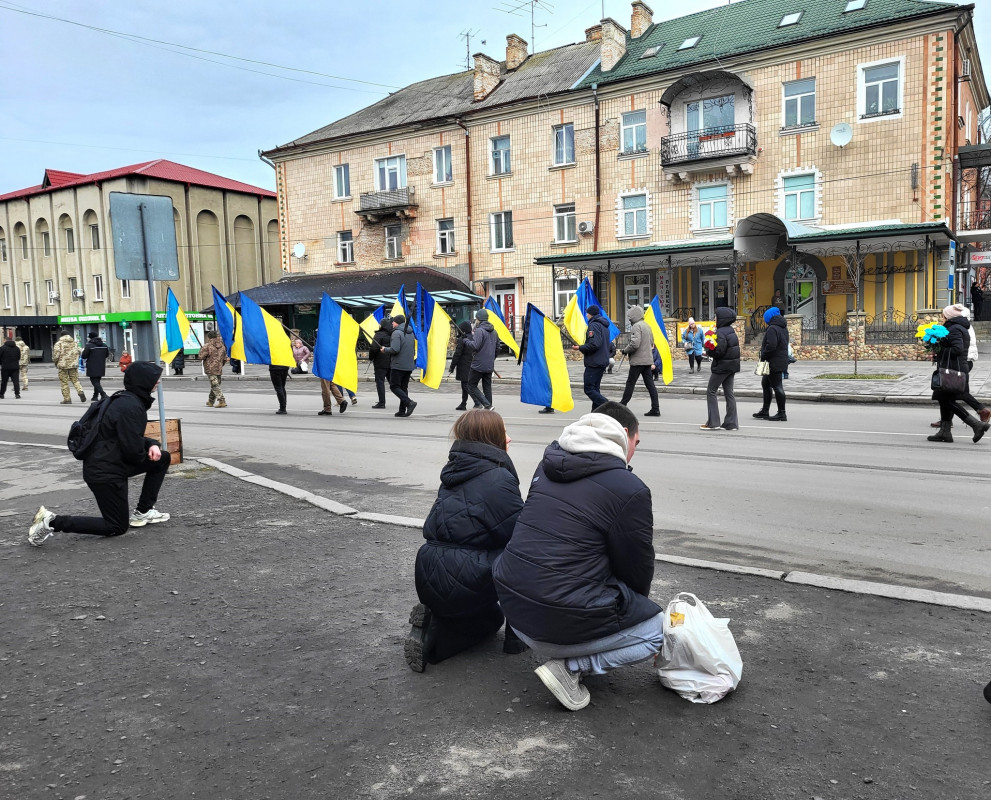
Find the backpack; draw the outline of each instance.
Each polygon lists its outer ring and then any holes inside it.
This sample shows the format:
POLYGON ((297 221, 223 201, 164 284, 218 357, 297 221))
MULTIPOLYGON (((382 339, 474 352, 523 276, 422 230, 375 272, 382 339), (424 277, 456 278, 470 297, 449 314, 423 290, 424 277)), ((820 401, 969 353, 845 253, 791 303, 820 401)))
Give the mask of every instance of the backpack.
POLYGON ((67 447, 76 459, 83 460, 86 456, 96 441, 103 418, 112 400, 120 395, 122 391, 114 394, 97 403, 92 403, 79 420, 72 423, 67 438, 67 447))

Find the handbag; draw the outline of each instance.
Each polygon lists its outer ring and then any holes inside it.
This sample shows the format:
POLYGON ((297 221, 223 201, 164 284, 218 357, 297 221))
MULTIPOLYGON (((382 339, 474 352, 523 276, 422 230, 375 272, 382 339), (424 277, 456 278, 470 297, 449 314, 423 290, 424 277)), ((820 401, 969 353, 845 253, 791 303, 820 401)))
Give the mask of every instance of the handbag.
POLYGON ((754 372, 755 375, 764 376, 770 374, 770 367, 769 362, 763 360, 759 360, 756 365, 754 372))
POLYGON ((959 371, 943 367, 939 367, 934 372, 931 379, 931 386, 932 390, 951 394, 962 394, 966 392, 967 380, 967 374, 959 371))

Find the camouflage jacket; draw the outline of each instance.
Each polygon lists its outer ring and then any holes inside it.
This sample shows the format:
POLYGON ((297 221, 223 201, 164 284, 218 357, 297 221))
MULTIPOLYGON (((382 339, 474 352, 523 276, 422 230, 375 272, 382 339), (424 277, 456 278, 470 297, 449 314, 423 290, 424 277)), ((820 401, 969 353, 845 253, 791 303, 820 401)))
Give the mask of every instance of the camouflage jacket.
POLYGON ((227 362, 227 351, 225 346, 220 338, 214 338, 208 340, 200 351, 200 356, 202 360, 205 374, 210 375, 220 375, 224 366, 227 362))
POLYGON ((53 348, 53 360, 57 368, 62 369, 68 369, 79 368, 80 349, 77 342, 70 336, 64 335, 58 339, 53 348))

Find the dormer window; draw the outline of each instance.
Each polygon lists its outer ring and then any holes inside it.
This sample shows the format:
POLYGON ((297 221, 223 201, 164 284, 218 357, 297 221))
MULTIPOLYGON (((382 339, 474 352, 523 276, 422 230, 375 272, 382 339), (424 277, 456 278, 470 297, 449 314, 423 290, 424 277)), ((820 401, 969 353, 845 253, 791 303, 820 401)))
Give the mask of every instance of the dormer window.
POLYGON ((848 0, 843 13, 846 13, 858 10, 861 10, 865 8, 868 0, 848 0))
POLYGON ((778 27, 784 27, 797 24, 801 19, 803 12, 796 12, 794 13, 790 13, 784 16, 781 20, 778 27))
POLYGON ((640 61, 641 60, 657 57, 656 56, 660 51, 662 49, 663 45, 649 47, 645 50, 640 57, 640 61))
POLYGON ((695 36, 689 38, 684 41, 678 49, 681 50, 685 50, 693 48, 697 45, 701 38, 701 36, 695 36))

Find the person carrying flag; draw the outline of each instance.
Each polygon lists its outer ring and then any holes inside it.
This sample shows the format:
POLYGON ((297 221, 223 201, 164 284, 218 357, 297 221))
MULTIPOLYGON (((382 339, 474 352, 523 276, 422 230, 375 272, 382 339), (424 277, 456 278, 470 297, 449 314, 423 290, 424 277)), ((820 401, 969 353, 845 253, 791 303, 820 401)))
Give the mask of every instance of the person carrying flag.
POLYGON ((390 317, 384 317, 369 344, 369 353, 374 369, 374 378, 378 400, 371 408, 376 409, 386 409, 385 387, 390 375, 391 358, 386 349, 390 346, 393 326, 390 317))
POLYGON ((601 381, 609 362, 610 322, 601 313, 601 309, 594 304, 587 307, 588 325, 585 344, 573 345, 572 349, 580 351, 584 356, 584 375, 583 388, 585 395, 592 401, 592 410, 608 401, 600 392, 601 381))
POLYGON ((472 349, 473 354, 467 388, 476 408, 481 407, 491 411, 493 405, 491 381, 493 371, 497 339, 494 328, 489 321, 489 312, 483 308, 475 312, 475 322, 471 336, 465 342, 466 346, 472 349), (482 385, 482 390, 477 389, 480 381, 482 385))
POLYGON ((395 416, 400 417, 409 417, 418 404, 408 396, 408 388, 411 375, 415 365, 415 339, 413 329, 404 314, 395 314, 391 319, 393 329, 389 346, 382 351, 390 355, 390 390, 399 398, 400 406, 395 416))
POLYGON ((632 324, 629 345, 621 351, 629 357, 629 372, 621 403, 625 407, 631 399, 638 380, 642 377, 651 401, 651 408, 644 416, 660 417, 657 391, 650 374, 653 361, 654 337, 649 325, 644 321, 644 310, 640 305, 634 305, 627 311, 627 316, 632 324))

